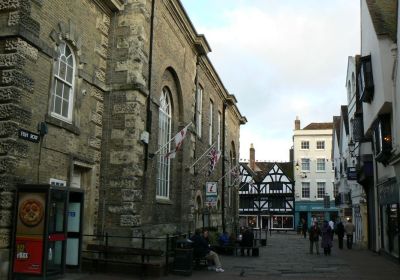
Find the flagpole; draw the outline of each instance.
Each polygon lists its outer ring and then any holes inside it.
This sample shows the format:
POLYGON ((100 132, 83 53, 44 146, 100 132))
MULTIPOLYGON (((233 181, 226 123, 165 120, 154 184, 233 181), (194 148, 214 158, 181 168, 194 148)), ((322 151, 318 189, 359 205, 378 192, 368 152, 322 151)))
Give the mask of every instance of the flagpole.
POLYGON ((206 167, 210 164, 208 163, 207 163, 201 167, 197 172, 199 173, 200 172, 206 167))
POLYGON ((216 142, 214 142, 199 158, 188 168, 190 169, 197 164, 197 162, 201 161, 199 160, 202 159, 205 154, 209 152, 209 150, 210 150, 215 146, 216 142))
MULTIPOLYGON (((155 152, 154 151, 153 156, 155 156, 157 154, 169 144, 175 139, 176 133, 168 142, 161 147, 155 152)), ((177 132, 178 133, 184 129, 189 127, 192 123, 191 121, 189 124, 188 124, 182 129, 177 132)))
POLYGON ((229 173, 237 167, 240 165, 238 164, 233 167, 233 168, 226 172, 223 176, 218 179, 218 182, 228 175, 229 173))

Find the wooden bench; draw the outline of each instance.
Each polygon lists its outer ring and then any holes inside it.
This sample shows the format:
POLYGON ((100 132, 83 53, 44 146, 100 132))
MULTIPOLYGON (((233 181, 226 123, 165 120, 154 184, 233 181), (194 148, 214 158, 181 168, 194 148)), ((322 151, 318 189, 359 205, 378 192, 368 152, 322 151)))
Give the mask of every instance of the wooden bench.
POLYGON ((226 245, 213 245, 212 248, 216 253, 223 255, 234 255, 235 253, 235 244, 230 244, 226 245))
MULTIPOLYGON (((104 269, 107 270, 107 263, 140 265, 142 274, 144 273, 145 267, 155 265, 150 263, 150 257, 162 257, 165 253, 161 250, 140 248, 112 246, 100 244, 88 244, 85 250, 81 251, 85 254, 82 257, 83 260, 92 261, 92 268, 94 268, 97 272, 100 264, 104 265, 104 269), (141 258, 139 262, 134 256, 140 256, 141 258)), ((160 266, 160 264, 156 264, 156 266, 160 266)))
POLYGON ((238 251, 240 251, 240 255, 241 255, 241 251, 247 251, 247 250, 251 251, 251 256, 256 257, 260 256, 259 255, 259 250, 260 246, 258 245, 254 245, 250 247, 240 246, 238 246, 234 247, 235 251, 235 256, 239 256, 238 251))

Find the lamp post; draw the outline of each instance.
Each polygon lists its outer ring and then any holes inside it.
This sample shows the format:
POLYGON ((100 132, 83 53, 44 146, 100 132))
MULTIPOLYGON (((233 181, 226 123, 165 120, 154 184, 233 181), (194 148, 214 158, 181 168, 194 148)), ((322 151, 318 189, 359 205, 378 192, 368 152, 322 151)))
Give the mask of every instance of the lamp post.
POLYGON ((348 142, 348 146, 351 158, 352 157, 354 157, 355 147, 355 143, 351 137, 349 144, 348 142))

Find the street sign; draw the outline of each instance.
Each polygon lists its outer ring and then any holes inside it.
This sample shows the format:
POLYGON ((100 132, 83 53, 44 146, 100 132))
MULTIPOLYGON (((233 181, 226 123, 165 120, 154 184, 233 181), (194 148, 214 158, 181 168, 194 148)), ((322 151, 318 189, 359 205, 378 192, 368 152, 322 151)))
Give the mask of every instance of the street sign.
POLYGON ((33 142, 38 143, 40 139, 40 135, 23 129, 19 129, 18 136, 19 134, 19 138, 29 141, 33 142))

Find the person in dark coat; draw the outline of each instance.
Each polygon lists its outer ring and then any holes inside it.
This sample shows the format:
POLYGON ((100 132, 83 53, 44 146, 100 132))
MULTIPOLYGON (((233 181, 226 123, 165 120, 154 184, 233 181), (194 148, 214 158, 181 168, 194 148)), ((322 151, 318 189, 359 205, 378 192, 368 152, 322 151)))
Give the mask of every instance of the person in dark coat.
POLYGON ((333 232, 331 227, 327 221, 324 221, 323 224, 321 231, 322 235, 321 247, 325 250, 324 251, 325 256, 327 256, 331 254, 332 240, 332 232, 333 232))
POLYGON ((305 219, 302 219, 302 231, 304 238, 305 239, 306 239, 307 229, 308 228, 307 223, 305 219))
POLYGON ((254 235, 250 228, 246 228, 243 234, 241 244, 241 256, 244 256, 244 250, 246 246, 247 248, 247 256, 251 255, 250 254, 251 247, 253 247, 254 237, 254 235))
POLYGON ((317 222, 314 222, 312 226, 310 227, 309 232, 310 250, 310 254, 313 254, 313 247, 317 248, 316 249, 316 253, 319 254, 319 236, 321 235, 321 231, 319 227, 317 222))
POLYGON ((344 234, 345 232, 343 223, 340 221, 339 221, 336 226, 335 231, 338 237, 338 245, 339 249, 343 249, 343 244, 344 234))
MULTIPOLYGON (((203 235, 201 235, 201 229, 196 229, 195 234, 190 238, 193 243, 193 249, 195 257, 197 257, 206 258, 206 259, 214 262, 216 267, 215 270, 217 272, 224 272, 224 270, 222 269, 218 254, 213 251, 210 249, 210 245, 208 241, 208 230, 205 229, 203 232, 203 235)), ((211 267, 209 267, 210 271, 211 267)))

